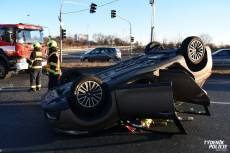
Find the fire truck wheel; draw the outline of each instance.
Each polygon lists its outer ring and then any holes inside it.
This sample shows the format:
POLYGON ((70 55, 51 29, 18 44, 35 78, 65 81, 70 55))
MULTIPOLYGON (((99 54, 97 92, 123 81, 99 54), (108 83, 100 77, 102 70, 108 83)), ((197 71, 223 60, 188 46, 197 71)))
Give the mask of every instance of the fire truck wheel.
POLYGON ((4 62, 0 61, 0 79, 4 79, 6 77, 7 73, 8 73, 6 64, 4 62))

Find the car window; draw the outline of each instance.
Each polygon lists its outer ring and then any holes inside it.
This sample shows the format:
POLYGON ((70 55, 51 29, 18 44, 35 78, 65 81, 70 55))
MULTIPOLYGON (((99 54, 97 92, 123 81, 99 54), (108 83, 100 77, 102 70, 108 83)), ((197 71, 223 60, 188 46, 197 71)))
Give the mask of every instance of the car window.
POLYGON ((105 48, 104 50, 103 48, 104 53, 109 54, 110 53, 110 49, 109 48, 105 48))
POLYGON ((113 48, 110 49, 111 53, 115 53, 117 51, 113 48))
POLYGON ((108 48, 106 49, 107 53, 111 54, 112 52, 113 54, 113 49, 112 48, 108 48))
POLYGON ((219 56, 230 56, 230 50, 225 50, 223 51, 222 51, 216 54, 219 56))
POLYGON ((4 38, 5 30, 4 29, 0 29, 0 40, 3 40, 4 38))
POLYGON ((13 36, 14 34, 13 29, 7 29, 3 28, 1 29, 0 30, 0 40, 7 42, 9 42, 9 43, 13 41, 12 38, 13 40, 13 36))
POLYGON ((94 50, 89 53, 91 54, 100 54, 101 53, 100 49, 94 49, 94 50))
POLYGON ((101 50, 102 55, 103 54, 107 54, 106 55, 110 53, 109 50, 110 49, 105 48, 101 50))
POLYGON ((101 49, 101 53, 106 53, 108 51, 105 49, 101 49))

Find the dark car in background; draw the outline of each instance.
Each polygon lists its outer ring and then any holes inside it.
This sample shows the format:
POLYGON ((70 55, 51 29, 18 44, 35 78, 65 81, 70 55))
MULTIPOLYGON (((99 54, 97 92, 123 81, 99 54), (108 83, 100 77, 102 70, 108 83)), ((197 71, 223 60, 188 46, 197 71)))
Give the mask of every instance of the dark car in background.
POLYGON ((113 61, 117 60, 121 60, 121 52, 120 50, 116 48, 104 47, 99 47, 101 48, 96 48, 92 50, 86 52, 79 58, 83 61, 84 61, 88 60, 89 62, 96 61, 106 61, 115 60, 113 61))
POLYGON ((216 51, 212 54, 213 60, 213 66, 216 67, 226 67, 230 66, 230 48, 228 49, 220 49, 216 51))

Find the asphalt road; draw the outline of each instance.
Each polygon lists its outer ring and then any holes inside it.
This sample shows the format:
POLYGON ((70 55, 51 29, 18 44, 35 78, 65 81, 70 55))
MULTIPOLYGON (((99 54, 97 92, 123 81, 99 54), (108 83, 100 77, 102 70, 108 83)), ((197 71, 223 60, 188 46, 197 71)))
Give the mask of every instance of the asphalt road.
POLYGON ((230 85, 230 75, 213 75, 207 82, 204 88, 206 89, 212 101, 210 108, 211 116, 192 115, 195 119, 192 121, 182 122, 188 134, 187 135, 154 133, 142 134, 132 134, 125 132, 107 131, 109 132, 92 135, 79 136, 63 134, 54 132, 47 122, 45 120, 39 104, 42 96, 46 91, 47 78, 43 75, 43 88, 41 92, 35 93, 27 92, 29 84, 29 74, 20 74, 4 80, 0 80, 0 152, 54 152, 105 153, 187 153, 200 153, 217 152, 216 150, 210 149, 208 145, 203 143, 209 140, 215 141, 218 140, 223 140, 225 145, 228 145, 228 152, 230 152, 230 85))

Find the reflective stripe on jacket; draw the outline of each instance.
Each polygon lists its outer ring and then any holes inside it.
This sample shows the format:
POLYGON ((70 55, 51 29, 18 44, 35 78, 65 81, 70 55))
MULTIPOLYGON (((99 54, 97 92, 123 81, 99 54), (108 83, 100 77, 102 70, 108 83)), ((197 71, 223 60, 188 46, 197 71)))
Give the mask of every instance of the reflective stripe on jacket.
POLYGON ((59 57, 57 53, 55 52, 53 52, 53 53, 49 55, 47 63, 47 67, 46 68, 49 73, 53 75, 60 75, 61 73, 61 69, 59 57))
POLYGON ((33 51, 31 54, 30 58, 29 63, 31 69, 41 69, 42 67, 42 62, 43 58, 42 53, 41 51, 33 51))

